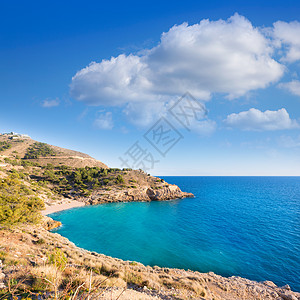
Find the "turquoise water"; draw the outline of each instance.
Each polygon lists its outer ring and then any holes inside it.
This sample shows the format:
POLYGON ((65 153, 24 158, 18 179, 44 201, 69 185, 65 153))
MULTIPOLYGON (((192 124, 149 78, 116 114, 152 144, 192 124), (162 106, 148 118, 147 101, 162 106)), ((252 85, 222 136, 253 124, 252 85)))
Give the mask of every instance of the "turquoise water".
POLYGON ((205 272, 211 271, 224 276, 237 275, 258 281, 271 280, 278 285, 289 284, 296 291, 300 291, 300 177, 163 177, 167 182, 177 184, 182 190, 194 193, 196 198, 162 202, 140 203, 119 203, 85 207, 57 213, 50 215, 55 219, 61 221, 64 225, 55 231, 68 238, 82 248, 127 260, 139 261, 145 264, 190 269, 205 272))

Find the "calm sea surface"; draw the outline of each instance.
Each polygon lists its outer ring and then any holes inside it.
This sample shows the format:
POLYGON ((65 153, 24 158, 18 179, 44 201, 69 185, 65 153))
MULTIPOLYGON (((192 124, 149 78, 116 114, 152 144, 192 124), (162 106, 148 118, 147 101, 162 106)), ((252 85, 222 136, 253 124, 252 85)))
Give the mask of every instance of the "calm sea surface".
POLYGON ((224 276, 236 275, 259 281, 272 280, 278 285, 289 284, 293 290, 300 292, 300 177, 163 177, 167 182, 176 184, 184 191, 195 193, 195 198, 162 202, 140 203, 121 203, 84 207, 52 214, 51 217, 62 222, 63 226, 54 230, 72 241, 78 246, 83 248, 126 260, 138 261, 148 265, 182 268, 206 272, 211 271, 224 276))

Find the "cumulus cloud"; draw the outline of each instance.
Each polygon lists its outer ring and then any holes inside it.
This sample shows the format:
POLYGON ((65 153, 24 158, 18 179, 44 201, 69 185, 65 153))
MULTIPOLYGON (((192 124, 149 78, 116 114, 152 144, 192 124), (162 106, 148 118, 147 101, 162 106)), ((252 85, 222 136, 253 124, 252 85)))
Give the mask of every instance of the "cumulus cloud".
POLYGON ((300 96, 300 81, 298 80, 293 80, 293 81, 285 83, 282 83, 278 85, 280 86, 278 87, 283 88, 287 90, 293 94, 299 96, 300 96))
POLYGON ((122 55, 98 62, 94 62, 76 73, 71 82, 70 91, 72 97, 89 105, 99 105, 108 106, 125 105, 129 103, 166 102, 174 95, 178 96, 188 91, 196 98, 208 101, 213 93, 221 93, 226 94, 228 98, 237 98, 252 90, 263 88, 276 81, 283 75, 284 67, 272 58, 273 49, 271 43, 258 28, 253 27, 249 20, 240 15, 236 14, 227 20, 220 20, 216 21, 204 20, 194 25, 183 24, 174 26, 167 32, 162 34, 160 43, 155 47, 136 54, 122 55))
POLYGON ((273 34, 274 38, 278 41, 280 46, 282 46, 286 49, 286 53, 284 57, 281 59, 284 61, 290 62, 291 63, 300 60, 300 22, 296 21, 287 23, 288 22, 279 21, 275 23, 274 22, 273 34))
POLYGON ((43 100, 41 104, 43 106, 41 107, 48 108, 59 106, 60 102, 59 99, 55 98, 57 99, 47 99, 43 100))
POLYGON ((111 112, 108 112, 104 113, 100 113, 97 118, 96 118, 94 122, 94 126, 98 129, 100 129, 109 130, 113 128, 114 124, 113 123, 112 114, 111 112))
POLYGON ((265 130, 279 130, 300 128, 299 123, 295 120, 290 119, 288 112, 284 108, 274 111, 267 110, 264 112, 254 108, 249 109, 251 110, 241 112, 237 114, 235 113, 228 115, 224 121, 227 126, 234 128, 238 128, 242 130, 264 131, 265 130))

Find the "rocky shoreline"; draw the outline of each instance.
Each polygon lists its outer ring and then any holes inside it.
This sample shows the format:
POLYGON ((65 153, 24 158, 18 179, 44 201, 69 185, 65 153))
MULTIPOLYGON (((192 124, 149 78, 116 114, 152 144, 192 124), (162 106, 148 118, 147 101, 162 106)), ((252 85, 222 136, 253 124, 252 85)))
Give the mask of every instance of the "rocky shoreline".
POLYGON ((103 189, 99 189, 91 194, 91 196, 87 197, 82 197, 76 199, 82 201, 89 205, 93 205, 105 203, 120 202, 138 202, 163 201, 176 199, 189 198, 194 197, 193 193, 182 192, 178 186, 170 184, 164 183, 164 185, 159 187, 158 189, 154 189, 148 186, 140 186, 136 188, 129 188, 122 189, 112 188, 111 190, 103 189))
MULTIPOLYGON (((279 287, 271 281, 258 282, 236 276, 226 278, 212 272, 206 273, 202 273, 195 271, 167 268, 145 266, 141 263, 124 261, 120 259, 107 256, 76 247, 73 243, 58 234, 54 234, 56 240, 63 241, 63 244, 89 256, 103 260, 107 263, 117 266, 118 270, 129 267, 133 270, 143 274, 145 279, 143 287, 134 285, 125 289, 115 286, 110 289, 103 291, 99 299, 111 299, 113 294, 117 299, 121 293, 120 299, 216 299, 236 300, 239 299, 253 299, 300 300, 300 293, 291 291, 289 285, 279 287), (186 281, 182 288, 178 288, 178 282, 186 281), (149 279, 153 286, 148 287, 149 279), (154 276, 157 280, 152 280, 154 276)), ((190 193, 182 192, 178 186, 165 183, 162 188, 155 190, 146 186, 135 189, 115 189, 110 191, 104 190, 93 193, 89 198, 76 199, 82 201, 87 205, 95 205, 104 203, 142 201, 164 201, 173 199, 195 197, 190 193)), ((45 229, 50 230, 61 225, 61 223, 46 217, 45 229)), ((53 235, 50 231, 48 234, 53 235)))
MULTIPOLYGON (((292 292, 288 284, 280 288, 270 281, 258 282, 235 276, 227 278, 211 272, 207 273, 178 269, 146 266, 138 262, 126 261, 82 249, 76 246, 66 238, 37 226, 25 226, 7 231, 3 231, 0 235, 0 245, 6 245, 10 250, 10 256, 21 261, 28 260, 29 263, 34 265, 32 272, 46 261, 47 253, 53 249, 60 249, 68 256, 68 263, 67 268, 68 272, 83 273, 86 268, 94 270, 93 278, 106 279, 107 286, 103 287, 100 292, 90 299, 152 299, 196 299, 235 300, 240 299, 249 300, 253 299, 258 300, 267 299, 300 300, 300 293, 292 292), (97 266, 100 266, 99 272, 97 266)), ((0 268, 0 285, 7 280, 11 273, 10 267, 0 268)), ((90 277, 88 271, 85 276, 90 277)))
POLYGON ((153 189, 148 186, 144 186, 136 188, 126 189, 119 189, 115 188, 110 190, 104 189, 99 189, 93 192, 91 196, 87 197, 77 197, 76 200, 71 200, 67 198, 62 199, 60 202, 52 205, 46 205, 45 210, 41 212, 45 216, 44 219, 43 225, 45 229, 50 230, 58 227, 62 225, 61 222, 56 221, 46 215, 48 215, 57 212, 82 206, 87 205, 95 205, 107 203, 124 202, 140 202, 161 201, 165 201, 177 199, 190 198, 194 197, 193 193, 182 192, 180 188, 176 185, 166 183, 159 189, 153 189))

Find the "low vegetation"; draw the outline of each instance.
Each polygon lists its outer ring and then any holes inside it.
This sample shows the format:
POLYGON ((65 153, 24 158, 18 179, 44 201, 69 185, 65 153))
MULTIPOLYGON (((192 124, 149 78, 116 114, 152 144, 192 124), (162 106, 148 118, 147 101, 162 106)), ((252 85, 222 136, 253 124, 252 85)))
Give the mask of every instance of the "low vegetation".
POLYGON ((24 157, 24 159, 36 159, 40 157, 55 156, 56 154, 56 153, 50 146, 45 143, 35 142, 32 146, 28 147, 27 151, 24 157))
POLYGON ((20 175, 16 173, 12 173, 11 175, 5 178, 0 181, 0 224, 9 226, 11 225, 23 223, 35 223, 41 218, 40 211, 44 208, 44 203, 34 192, 18 179, 20 175))
POLYGON ((207 291, 199 284, 203 281, 199 275, 184 271, 177 271, 169 269, 147 267, 137 262, 127 262, 82 250, 63 238, 38 227, 22 226, 11 230, 2 230, 0 237, 0 257, 4 266, 3 270, 6 274, 5 281, 8 288, 0 290, 0 299, 38 299, 71 299, 101 299, 100 294, 107 293, 110 299, 116 300, 128 287, 139 289, 146 287, 149 291, 166 289, 171 295, 176 295, 176 299, 186 299, 187 294, 194 297, 207 291), (111 286, 118 290, 115 297, 111 298, 110 291, 111 286), (43 243, 37 242, 43 239, 43 243), (4 242, 9 237, 8 242, 4 242))
POLYGON ((0 152, 8 149, 11 148, 11 144, 6 141, 2 141, 4 142, 0 142, 0 152))

